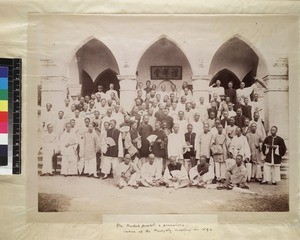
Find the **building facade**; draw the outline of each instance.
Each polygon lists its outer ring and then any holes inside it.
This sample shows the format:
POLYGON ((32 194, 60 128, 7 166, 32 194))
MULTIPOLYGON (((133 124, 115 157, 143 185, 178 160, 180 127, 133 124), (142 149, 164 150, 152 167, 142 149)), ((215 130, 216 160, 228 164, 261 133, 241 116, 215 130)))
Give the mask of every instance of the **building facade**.
POLYGON ((267 130, 273 125, 278 126, 280 135, 288 141, 289 83, 289 56, 295 44, 291 39, 294 27, 291 22, 283 17, 230 17, 222 16, 218 17, 182 16, 111 16, 82 16, 80 20, 72 21, 72 16, 59 19, 49 16, 38 20, 48 27, 44 34, 39 33, 39 38, 34 38, 38 31, 44 31, 42 23, 31 28, 29 34, 34 41, 30 46, 35 50, 31 56, 38 65, 33 72, 41 84, 41 103, 42 109, 47 102, 53 102, 53 107, 58 110, 62 106, 67 95, 88 94, 96 91, 98 84, 103 85, 106 90, 109 83, 114 83, 116 89, 119 93, 121 105, 129 111, 135 102, 137 80, 145 83, 148 79, 159 88, 163 84, 169 89, 171 84, 175 84, 179 91, 185 80, 193 90, 194 99, 198 99, 202 96, 208 101, 209 86, 219 79, 225 88, 229 80, 234 82, 236 89, 242 81, 248 86, 252 85, 254 76, 264 82, 268 89, 259 87, 257 91, 260 98, 264 103, 264 119, 267 130), (176 66, 181 68, 181 76, 173 76, 170 72, 164 77, 153 79, 151 72, 152 66, 176 66), (46 24, 51 19, 51 26, 46 24))

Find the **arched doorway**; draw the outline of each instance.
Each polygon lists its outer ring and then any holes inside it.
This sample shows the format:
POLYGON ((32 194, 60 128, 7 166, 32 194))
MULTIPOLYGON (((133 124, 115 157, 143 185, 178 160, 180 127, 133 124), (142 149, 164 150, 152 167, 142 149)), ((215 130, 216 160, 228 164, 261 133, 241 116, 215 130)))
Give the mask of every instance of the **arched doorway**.
MULTIPOLYGON (((247 74, 247 79, 255 77, 256 75, 259 63, 259 58, 255 51, 246 43, 242 40, 237 37, 233 37, 220 46, 220 47, 214 55, 210 66, 209 73, 215 77, 221 70, 226 69, 235 75, 241 83, 247 74)), ((226 81, 227 74, 223 74, 219 80, 227 82, 226 81)))
MULTIPOLYGON (((213 57, 209 70, 209 74, 213 76, 210 85, 212 85, 216 80, 220 80, 222 86, 226 89, 228 85, 229 78, 234 84, 234 88, 239 88, 240 82, 244 82, 246 87, 250 86, 254 83, 254 79, 259 71, 261 77, 268 75, 268 72, 265 61, 258 51, 242 40, 239 36, 235 36, 224 43, 218 49, 213 57)), ((263 93, 261 85, 259 86, 259 90, 263 93)))
POLYGON ((109 86, 111 83, 114 84, 114 88, 118 93, 119 94, 120 87, 118 78, 117 77, 117 73, 111 69, 110 68, 103 71, 103 72, 98 75, 94 83, 94 92, 97 92, 98 85, 100 85, 103 87, 103 91, 105 91, 109 90, 109 86))
MULTIPOLYGON (((191 87, 191 82, 192 70, 189 62, 184 52, 180 49, 176 43, 165 36, 162 36, 161 38, 149 46, 145 51, 141 57, 138 64, 137 68, 137 72, 138 80, 144 82, 144 86, 147 80, 151 80, 152 84, 159 86, 161 82, 172 81, 180 91, 183 81, 187 81, 191 87), (153 79, 151 75, 151 67, 156 67, 154 66, 169 67, 172 72, 172 66, 181 67, 182 73, 180 78, 173 78, 171 73, 168 78, 162 77, 153 79)), ((166 68, 163 69, 166 71, 166 68)))
POLYGON ((237 89, 238 87, 239 89, 240 81, 236 75, 231 71, 227 69, 222 69, 222 70, 215 74, 213 78, 211 80, 210 85, 214 84, 217 81, 215 80, 220 80, 221 82, 221 86, 225 88, 227 88, 229 82, 231 81, 233 84, 233 88, 237 89))
POLYGON ((119 69, 118 65, 114 56, 108 47, 103 43, 97 39, 93 38, 79 48, 75 55, 77 63, 79 75, 79 82, 82 87, 81 92, 83 96, 88 95, 97 91, 97 86, 101 84, 104 88, 104 90, 108 90, 109 83, 114 83, 116 91, 119 91, 119 84, 116 77, 119 73, 119 69))

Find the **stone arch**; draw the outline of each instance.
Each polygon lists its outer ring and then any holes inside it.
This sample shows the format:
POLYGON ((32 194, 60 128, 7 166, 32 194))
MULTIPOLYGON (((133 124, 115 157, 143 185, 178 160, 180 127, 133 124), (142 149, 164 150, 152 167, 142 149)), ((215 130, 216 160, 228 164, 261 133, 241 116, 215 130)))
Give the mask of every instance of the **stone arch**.
POLYGON ((98 76, 105 70, 110 69, 116 73, 115 75, 119 74, 119 66, 113 53, 103 42, 92 36, 90 36, 76 46, 72 52, 73 55, 70 61, 69 66, 70 88, 74 87, 72 96, 73 95, 78 92, 92 92, 90 84, 83 84, 83 81, 91 81, 89 80, 84 80, 90 78, 93 83, 94 83, 98 76), (81 89, 86 86, 90 86, 89 89, 81 89))
POLYGON ((209 74, 213 76, 213 79, 222 69, 226 69, 230 71, 235 74, 240 81, 245 80, 247 86, 251 85, 251 78, 258 76, 262 78, 268 75, 268 69, 267 64, 264 57, 256 47, 241 36, 237 34, 232 37, 223 43, 218 49, 214 55, 211 62, 209 70, 209 74))
POLYGON ((211 85, 217 81, 215 80, 221 79, 224 81, 221 81, 221 86, 225 88, 228 86, 228 82, 231 81, 232 81, 233 85, 233 88, 237 89, 238 87, 239 89, 240 81, 236 75, 231 71, 226 68, 224 68, 215 74, 213 78, 211 80, 209 85, 211 85))
POLYGON ((118 73, 110 68, 109 68, 105 70, 98 75, 94 82, 94 86, 95 92, 97 91, 98 87, 98 85, 102 85, 103 89, 103 91, 105 91, 109 90, 109 86, 111 83, 114 84, 114 88, 119 94, 120 88, 119 81, 117 77, 118 73))
POLYGON ((144 82, 150 79, 153 84, 160 85, 161 81, 166 81, 166 79, 155 80, 151 80, 150 67, 151 66, 182 66, 182 80, 168 79, 176 85, 177 89, 179 89, 183 81, 187 81, 191 85, 191 77, 193 73, 191 67, 190 62, 185 54, 178 44, 174 41, 165 35, 161 35, 158 39, 151 43, 142 53, 137 66, 137 72, 138 80, 144 82))

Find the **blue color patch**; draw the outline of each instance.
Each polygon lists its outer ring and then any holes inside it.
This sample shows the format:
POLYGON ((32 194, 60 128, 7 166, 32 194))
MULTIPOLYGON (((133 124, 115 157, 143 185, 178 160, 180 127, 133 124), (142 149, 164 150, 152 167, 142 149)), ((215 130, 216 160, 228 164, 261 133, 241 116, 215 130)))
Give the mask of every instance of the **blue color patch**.
POLYGON ((8 78, 8 67, 0 67, 0 78, 8 78))

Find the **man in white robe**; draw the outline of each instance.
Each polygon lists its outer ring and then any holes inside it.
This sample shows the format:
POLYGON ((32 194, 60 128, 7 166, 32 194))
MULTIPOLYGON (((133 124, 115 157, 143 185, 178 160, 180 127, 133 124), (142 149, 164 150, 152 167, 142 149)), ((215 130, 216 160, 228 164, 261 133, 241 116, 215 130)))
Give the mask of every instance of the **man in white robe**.
POLYGON ((61 169, 61 174, 66 176, 71 175, 76 175, 77 173, 77 162, 78 158, 76 150, 78 146, 78 139, 76 135, 72 130, 71 132, 71 125, 72 124, 68 123, 66 124, 66 128, 65 130, 61 136, 59 144, 60 150, 62 156, 61 169))
POLYGON ((43 155, 43 161, 42 172, 41 176, 43 176, 47 174, 53 175, 52 159, 54 154, 58 152, 58 138, 56 134, 54 133, 52 124, 48 124, 47 127, 47 132, 45 132, 43 133, 42 142, 42 147, 41 151, 43 155))
POLYGON ((178 119, 176 120, 174 120, 174 125, 175 123, 178 124, 179 128, 179 134, 182 135, 183 138, 184 134, 188 131, 187 130, 188 121, 184 119, 184 111, 179 111, 178 114, 178 119))
POLYGON ((96 153, 98 150, 98 136, 95 132, 93 128, 93 124, 89 122, 88 131, 83 135, 84 147, 84 173, 94 177, 98 178, 97 172, 96 153))
POLYGON ((209 127, 207 123, 204 123, 203 126, 203 133, 200 134, 197 139, 195 144, 196 152, 196 159, 200 159, 200 155, 201 156, 205 155, 207 157, 207 161, 209 160, 210 156, 210 144, 212 139, 212 135, 210 131, 209 132, 209 127))
POLYGON ((167 151, 169 159, 172 156, 176 158, 176 160, 183 160, 183 155, 185 148, 184 150, 184 146, 186 146, 185 142, 184 137, 185 136, 180 133, 180 127, 176 122, 173 126, 173 133, 169 134, 168 137, 167 151))
POLYGON ((235 159, 237 155, 241 155, 243 157, 247 171, 247 180, 249 181, 251 180, 252 170, 252 165, 250 162, 250 158, 251 154, 249 145, 247 139, 244 135, 243 136, 241 130, 238 126, 236 129, 236 134, 232 139, 232 140, 229 145, 229 151, 235 159))
POLYGON ((153 154, 149 154, 148 161, 142 165, 141 172, 141 184, 146 187, 148 187, 159 186, 162 182, 162 175, 159 167, 154 163, 155 159, 155 157, 153 154))
POLYGON ((196 136, 199 136, 203 131, 203 124, 200 118, 200 114, 199 112, 195 112, 194 115, 193 121, 190 122, 191 125, 192 123, 193 129, 193 130, 196 134, 196 136))
POLYGON ((126 154, 124 158, 124 161, 118 164, 116 168, 115 180, 116 180, 117 185, 119 188, 120 189, 124 188, 126 186, 131 186, 136 189, 139 187, 140 179, 140 172, 136 165, 131 161, 131 158, 129 154, 126 154))

